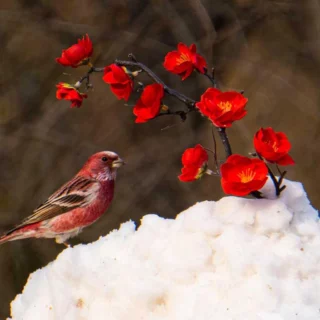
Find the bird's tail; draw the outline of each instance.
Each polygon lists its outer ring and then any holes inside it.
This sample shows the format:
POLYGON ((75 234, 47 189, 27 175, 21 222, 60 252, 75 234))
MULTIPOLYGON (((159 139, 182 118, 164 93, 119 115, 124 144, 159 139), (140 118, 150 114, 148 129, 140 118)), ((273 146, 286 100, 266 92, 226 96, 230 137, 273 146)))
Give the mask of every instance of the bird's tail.
POLYGON ((14 232, 10 234, 4 234, 4 235, 0 237, 0 245, 1 245, 7 242, 17 240, 28 238, 32 235, 25 234, 18 232, 14 232))
POLYGON ((9 241, 17 240, 20 238, 16 237, 18 236, 14 234, 6 235, 6 234, 0 237, 0 245, 1 245, 9 241))
POLYGON ((25 228, 22 226, 18 226, 14 228, 5 233, 4 235, 0 236, 0 245, 1 245, 9 241, 11 241, 28 238, 32 236, 32 234, 27 232, 23 232, 25 228))

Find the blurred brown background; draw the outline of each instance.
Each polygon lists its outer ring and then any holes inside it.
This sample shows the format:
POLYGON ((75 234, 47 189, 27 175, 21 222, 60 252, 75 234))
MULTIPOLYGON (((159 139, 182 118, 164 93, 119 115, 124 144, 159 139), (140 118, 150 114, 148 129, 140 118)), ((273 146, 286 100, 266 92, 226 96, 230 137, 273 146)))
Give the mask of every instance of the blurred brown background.
MULTIPOLYGON (((245 95, 249 98, 248 115, 228 132, 235 152, 246 154, 252 150, 252 136, 260 126, 270 126, 287 133, 292 143, 292 155, 298 164, 289 169, 288 178, 302 181, 315 207, 319 207, 318 186, 320 173, 317 169, 319 155, 319 123, 320 19, 320 5, 318 0, 152 0, 74 0, 64 1, 42 0, 2 0, 0 6, 0 69, 0 232, 2 233, 28 215, 58 187, 72 177, 91 153, 103 150, 117 151, 129 164, 119 172, 115 199, 107 214, 98 222, 83 232, 73 243, 94 241, 128 219, 138 221, 144 214, 156 212, 165 217, 170 217, 198 201, 219 199, 222 195, 218 179, 207 177, 192 184, 183 184, 177 179, 180 169, 180 157, 184 149, 197 143, 212 148, 211 127, 208 121, 194 113, 183 125, 178 118, 163 117, 145 124, 135 125, 131 109, 113 96, 99 73, 92 76, 94 90, 80 109, 70 109, 68 102, 55 100, 55 84, 61 81, 75 83, 86 68, 64 68, 54 62, 56 57, 86 32, 94 42, 94 65, 100 67, 109 64, 116 58, 125 59, 128 53, 133 52, 139 60, 145 62, 168 83, 195 99, 210 85, 207 79, 196 74, 182 83, 177 76, 166 73, 162 66, 163 57, 181 41, 188 44, 195 43, 210 65, 216 66, 216 73, 223 89, 245 90, 245 95), (160 130, 171 124, 178 124, 167 130, 160 130)), ((51 240, 25 240, 8 243, 0 247, 0 318, 8 316, 10 302, 23 288, 29 273, 53 260, 65 248, 51 240)), ((167 102, 173 108, 184 107, 174 100, 167 102)), ((223 149, 219 144, 219 158, 223 161, 223 149)))

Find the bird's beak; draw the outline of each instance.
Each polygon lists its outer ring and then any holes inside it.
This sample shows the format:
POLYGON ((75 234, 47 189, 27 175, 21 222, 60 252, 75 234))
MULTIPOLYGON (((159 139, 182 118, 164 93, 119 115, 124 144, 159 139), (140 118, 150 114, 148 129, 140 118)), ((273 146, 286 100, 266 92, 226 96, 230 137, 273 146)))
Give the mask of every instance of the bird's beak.
POLYGON ((126 164, 123 159, 119 158, 119 159, 113 161, 112 164, 112 168, 118 168, 126 164))

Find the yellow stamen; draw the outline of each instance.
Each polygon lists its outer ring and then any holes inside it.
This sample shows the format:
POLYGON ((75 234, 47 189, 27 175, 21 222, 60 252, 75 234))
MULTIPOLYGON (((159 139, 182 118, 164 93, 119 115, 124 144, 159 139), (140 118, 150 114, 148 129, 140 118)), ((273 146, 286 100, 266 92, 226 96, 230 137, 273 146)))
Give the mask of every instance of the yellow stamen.
POLYGON ((170 108, 166 105, 161 105, 161 110, 164 111, 168 111, 169 109, 170 108))
POLYGON ((179 58, 176 60, 178 64, 182 64, 183 62, 190 61, 189 57, 185 54, 181 54, 179 58))
POLYGON ((203 166, 199 168, 196 176, 195 179, 199 179, 203 176, 207 169, 207 163, 205 163, 202 165, 203 166))
POLYGON ((121 67, 125 73, 129 73, 127 68, 124 66, 121 67))
POLYGON ((242 171, 242 172, 238 174, 238 176, 240 179, 242 183, 246 183, 252 181, 254 178, 256 174, 257 173, 253 172, 251 168, 248 168, 242 171))
POLYGON ((277 142, 273 142, 272 147, 274 150, 275 151, 279 150, 278 149, 278 145, 277 142))
POLYGON ((278 145, 277 141, 272 141, 268 140, 267 139, 266 144, 270 145, 275 152, 277 152, 279 148, 278 149, 278 145))
POLYGON ((226 112, 230 111, 232 109, 232 105, 231 103, 227 101, 228 102, 222 102, 218 103, 218 107, 226 112))

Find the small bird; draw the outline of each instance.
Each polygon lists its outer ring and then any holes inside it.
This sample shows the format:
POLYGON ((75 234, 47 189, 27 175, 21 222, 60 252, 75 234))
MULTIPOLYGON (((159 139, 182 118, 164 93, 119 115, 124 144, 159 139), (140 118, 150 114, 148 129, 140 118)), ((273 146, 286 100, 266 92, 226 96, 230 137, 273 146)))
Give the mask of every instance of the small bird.
POLYGON ((9 231, 0 238, 0 244, 10 241, 28 238, 55 238, 56 242, 67 245, 66 241, 81 232, 83 228, 95 222, 107 209, 112 201, 114 193, 114 186, 116 177, 117 169, 125 163, 116 153, 108 151, 102 151, 91 156, 87 161, 79 172, 67 183, 49 197, 47 201, 34 210, 33 214, 28 217, 15 227, 9 231))

